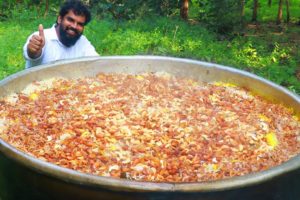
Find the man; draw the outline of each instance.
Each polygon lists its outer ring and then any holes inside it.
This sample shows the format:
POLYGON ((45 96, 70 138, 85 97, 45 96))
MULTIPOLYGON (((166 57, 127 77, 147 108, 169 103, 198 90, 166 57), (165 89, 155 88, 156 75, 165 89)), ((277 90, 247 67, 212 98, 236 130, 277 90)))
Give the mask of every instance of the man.
POLYGON ((93 46, 83 34, 84 28, 91 20, 91 15, 89 11, 83 3, 77 0, 68 0, 63 4, 61 8, 55 25, 48 29, 44 30, 42 25, 40 24, 38 29, 39 31, 34 33, 28 38, 26 43, 23 48, 23 52, 26 63, 26 69, 34 66, 43 64, 58 60, 75 58, 79 57, 90 56, 98 56, 98 54, 93 46))

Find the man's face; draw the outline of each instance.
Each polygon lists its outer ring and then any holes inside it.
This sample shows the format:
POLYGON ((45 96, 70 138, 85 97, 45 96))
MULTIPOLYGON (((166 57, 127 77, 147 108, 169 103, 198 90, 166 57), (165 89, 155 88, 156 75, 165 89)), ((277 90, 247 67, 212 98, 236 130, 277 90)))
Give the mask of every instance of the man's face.
POLYGON ((71 10, 63 17, 59 16, 57 21, 58 25, 58 29, 59 39, 65 46, 69 47, 74 45, 81 36, 83 32, 85 23, 86 17, 81 15, 75 15, 73 11, 71 10))

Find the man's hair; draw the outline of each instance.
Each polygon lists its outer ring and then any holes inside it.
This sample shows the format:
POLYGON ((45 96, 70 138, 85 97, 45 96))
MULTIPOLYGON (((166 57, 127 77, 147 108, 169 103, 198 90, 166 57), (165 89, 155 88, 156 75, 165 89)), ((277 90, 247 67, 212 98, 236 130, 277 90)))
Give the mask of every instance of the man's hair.
POLYGON ((79 0, 68 0, 64 2, 64 3, 61 7, 59 13, 60 16, 63 17, 71 10, 73 11, 75 15, 80 15, 85 16, 86 20, 84 25, 86 25, 90 22, 91 18, 91 14, 87 7, 79 0))

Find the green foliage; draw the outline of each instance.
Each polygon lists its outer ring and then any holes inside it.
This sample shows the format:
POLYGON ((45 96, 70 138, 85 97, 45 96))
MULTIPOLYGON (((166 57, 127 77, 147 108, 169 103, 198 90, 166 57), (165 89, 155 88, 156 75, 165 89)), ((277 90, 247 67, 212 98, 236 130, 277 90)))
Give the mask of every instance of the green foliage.
POLYGON ((91 30, 86 31, 87 36, 98 46, 103 48, 98 49, 98 52, 103 55, 122 54, 122 55, 147 54, 173 55, 175 54, 184 56, 187 52, 185 51, 197 50, 201 45, 206 46, 201 42, 211 37, 211 34, 203 28, 196 26, 192 28, 181 20, 170 20, 167 18, 149 18, 144 20, 132 21, 125 23, 117 24, 112 21, 108 22, 102 20, 100 25, 96 26, 94 20, 91 24, 93 31, 98 33, 95 39, 90 32, 91 30), (195 41, 195 37, 197 34, 199 42, 195 41))
POLYGON ((238 31, 242 29, 243 27, 242 19, 241 14, 241 1, 233 0, 203 0, 198 2, 199 8, 199 19, 207 25, 211 29, 217 31, 218 33, 225 34, 230 33, 234 31, 238 31))
MULTIPOLYGON (((259 3, 258 18, 258 22, 275 22, 277 17, 278 9, 278 0, 272 0, 272 5, 270 8, 268 5, 268 0, 264 1, 260 0, 259 3)), ((296 23, 295 22, 299 21, 300 17, 300 13, 299 10, 300 6, 300 1, 298 0, 289 0, 290 4, 291 23, 292 22, 296 23)), ((247 2, 246 10, 246 14, 247 22, 251 20, 252 13, 253 1, 245 1, 247 2)), ((283 19, 286 19, 286 8, 284 3, 283 10, 283 19)))
POLYGON ((92 9, 97 15, 98 17, 105 18, 111 18, 119 20, 123 20, 134 19, 144 17, 148 15, 158 14, 159 15, 165 15, 167 16, 173 14, 174 10, 178 9, 178 0, 104 0, 100 1, 92 0, 89 4, 92 9))
POLYGON ((231 42, 232 56, 228 64, 254 73, 267 79, 271 80, 276 83, 286 87, 296 93, 300 94, 300 81, 296 78, 295 74, 299 64, 299 52, 294 53, 295 49, 299 48, 297 44, 292 44, 287 47, 284 43, 282 44, 277 43, 278 39, 274 38, 269 41, 263 38, 236 38, 231 42))

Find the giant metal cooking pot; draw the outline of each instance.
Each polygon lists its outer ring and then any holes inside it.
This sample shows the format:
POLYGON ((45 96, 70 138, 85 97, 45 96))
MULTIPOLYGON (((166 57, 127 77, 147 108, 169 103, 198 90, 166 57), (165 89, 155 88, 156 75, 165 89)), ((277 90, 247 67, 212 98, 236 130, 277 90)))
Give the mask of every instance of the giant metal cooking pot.
MULTIPOLYGON (((214 181, 197 183, 161 183, 141 182, 90 175, 64 168, 39 160, 19 151, 0 139, 0 199, 84 199, 159 199, 215 199, 294 199, 300 198, 300 159, 299 155, 289 161, 268 170, 243 176, 214 181)), ((0 96, 4 96, 10 93, 20 91, 28 84, 36 80, 41 80, 57 76, 61 76, 70 78, 95 75, 100 72, 122 72, 134 74, 148 72, 164 71, 178 76, 191 77, 205 82, 220 81, 230 82, 247 88, 269 99, 292 108, 299 117, 300 111, 300 97, 271 82, 246 72, 223 66, 191 60, 166 57, 144 56, 129 56, 127 57, 96 57, 64 61, 36 67, 19 72, 5 79, 0 82, 0 96)))

